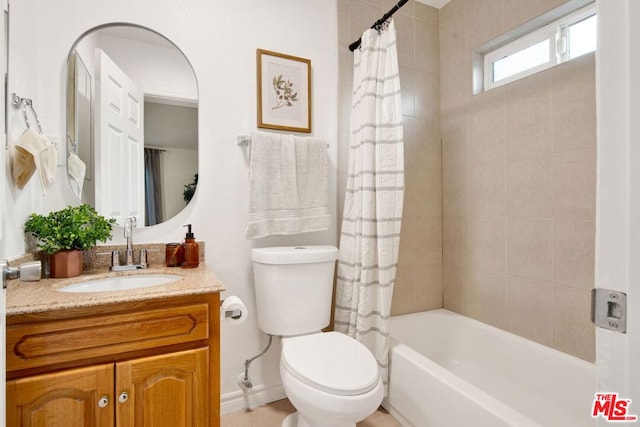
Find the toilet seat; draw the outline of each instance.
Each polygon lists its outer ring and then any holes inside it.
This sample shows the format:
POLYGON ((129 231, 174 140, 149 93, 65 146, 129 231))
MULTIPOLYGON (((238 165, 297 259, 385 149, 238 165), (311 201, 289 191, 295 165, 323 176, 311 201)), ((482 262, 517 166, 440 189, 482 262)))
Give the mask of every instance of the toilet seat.
POLYGON ((376 360, 367 348, 356 340, 338 332, 328 332, 282 339, 282 357, 281 361, 283 368, 295 378, 311 387, 336 395, 351 396, 363 394, 373 389, 378 383, 380 378, 376 360))

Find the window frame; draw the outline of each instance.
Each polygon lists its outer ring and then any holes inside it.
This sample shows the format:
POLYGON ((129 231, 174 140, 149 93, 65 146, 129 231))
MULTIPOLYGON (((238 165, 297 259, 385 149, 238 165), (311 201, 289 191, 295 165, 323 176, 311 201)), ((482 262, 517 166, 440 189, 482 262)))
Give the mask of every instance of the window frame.
POLYGON ((568 45, 568 28, 573 25, 598 14, 595 4, 590 4, 527 34, 513 39, 498 47, 483 54, 483 85, 484 91, 499 87, 520 79, 547 69, 559 64, 570 60, 568 45), (497 81, 493 81, 494 71, 494 63, 504 58, 517 53, 544 40, 549 40, 549 61, 527 69, 497 81))

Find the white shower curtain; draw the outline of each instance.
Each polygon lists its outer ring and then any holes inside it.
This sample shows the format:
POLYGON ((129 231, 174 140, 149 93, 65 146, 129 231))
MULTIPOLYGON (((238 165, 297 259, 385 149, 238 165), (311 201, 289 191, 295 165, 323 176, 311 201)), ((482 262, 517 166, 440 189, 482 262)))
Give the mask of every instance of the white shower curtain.
POLYGON ((394 22, 390 20, 386 29, 379 32, 370 28, 363 34, 360 49, 354 52, 354 71, 351 128, 348 176, 340 244, 335 311, 335 329, 357 339, 369 348, 377 360, 386 389, 388 374, 388 352, 390 308, 397 266, 404 188, 403 135, 400 88, 394 22))

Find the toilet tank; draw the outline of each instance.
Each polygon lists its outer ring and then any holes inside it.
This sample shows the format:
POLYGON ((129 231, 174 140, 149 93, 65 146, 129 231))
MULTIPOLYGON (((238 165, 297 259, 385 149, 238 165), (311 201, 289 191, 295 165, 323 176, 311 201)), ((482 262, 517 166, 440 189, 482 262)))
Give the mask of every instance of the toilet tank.
POLYGON ((297 246, 288 247, 253 248, 251 254, 253 263, 256 298, 257 321, 259 328, 267 334, 283 336, 299 335, 318 331, 329 325, 331 307, 335 261, 338 255, 338 248, 331 246, 297 246))

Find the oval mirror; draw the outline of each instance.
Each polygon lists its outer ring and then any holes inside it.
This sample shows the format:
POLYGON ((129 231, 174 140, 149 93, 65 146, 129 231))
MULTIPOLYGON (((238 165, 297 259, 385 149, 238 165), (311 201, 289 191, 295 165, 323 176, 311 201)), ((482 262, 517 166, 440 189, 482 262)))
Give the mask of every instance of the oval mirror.
POLYGON ((82 35, 72 47, 67 60, 67 171, 71 189, 81 202, 91 204, 102 215, 114 218, 123 226, 126 217, 136 217, 138 226, 158 224, 176 215, 188 204, 195 191, 198 175, 198 88, 194 71, 184 54, 169 40, 156 32, 134 25, 117 24, 98 27, 82 35))

